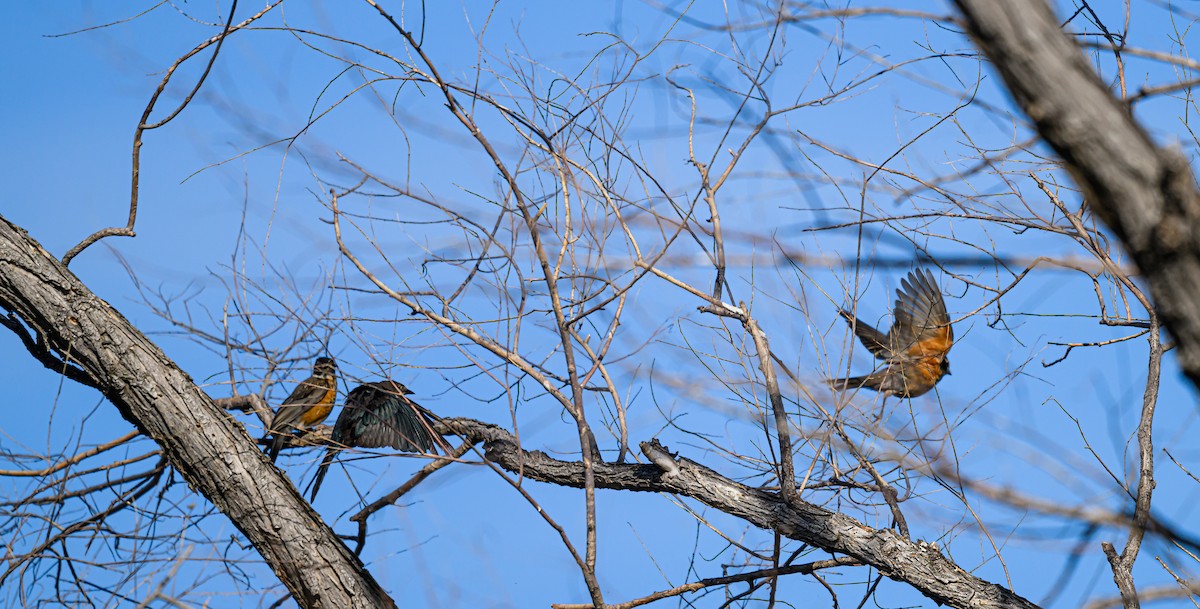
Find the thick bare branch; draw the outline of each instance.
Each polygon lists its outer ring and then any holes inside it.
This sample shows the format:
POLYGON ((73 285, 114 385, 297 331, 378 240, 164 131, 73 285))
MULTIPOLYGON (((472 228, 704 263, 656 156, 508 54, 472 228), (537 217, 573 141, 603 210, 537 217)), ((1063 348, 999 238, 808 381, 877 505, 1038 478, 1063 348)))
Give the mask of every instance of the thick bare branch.
MULTIPOLYGON (((655 465, 595 463, 594 471, 595 488, 669 493, 686 496, 762 528, 777 531, 783 536, 819 547, 829 552, 848 556, 876 568, 889 578, 910 584, 933 601, 962 609, 1009 608, 1033 609, 1036 605, 1009 590, 971 575, 941 554, 934 544, 911 541, 888 529, 874 529, 854 519, 799 499, 789 503, 780 496, 741 484, 689 459, 677 458, 678 470, 671 476, 655 465)), ((557 460, 540 451, 524 451, 511 434, 500 427, 469 419, 454 418, 441 421, 448 429, 468 439, 484 440, 486 458, 509 471, 522 473, 526 478, 568 487, 583 488, 586 479, 583 463, 557 460)))
POLYGON ((272 467, 243 428, 219 408, 161 350, 19 228, 0 217, 0 306, 44 334, 41 338, 59 357, 84 371, 127 420, 159 444, 172 465, 231 520, 256 547, 303 607, 383 607, 395 605, 366 569, 322 521, 279 470, 272 467))
POLYGON ((1150 283, 1152 296, 1165 327, 1179 340, 1178 360, 1192 383, 1200 387, 1200 231, 1200 203, 1193 174, 1186 160, 1176 151, 1157 147, 1124 106, 1116 100, 1072 41, 1060 28, 1057 19, 1044 0, 1017 0, 1001 3, 984 0, 956 0, 974 39, 995 66, 1017 103, 1032 119, 1042 137, 1057 152, 1084 193, 1090 206, 1121 239, 1150 283))

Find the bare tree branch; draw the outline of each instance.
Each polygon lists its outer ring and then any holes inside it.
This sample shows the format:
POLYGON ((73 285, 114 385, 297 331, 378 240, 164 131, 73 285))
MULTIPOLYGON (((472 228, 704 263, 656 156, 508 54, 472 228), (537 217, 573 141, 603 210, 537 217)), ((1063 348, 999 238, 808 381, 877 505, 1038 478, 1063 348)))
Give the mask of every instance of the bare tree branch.
POLYGON ((303 607, 382 607, 395 605, 366 569, 322 521, 278 469, 272 468, 242 427, 221 410, 164 353, 108 304, 90 292, 75 276, 19 228, 0 217, 0 307, 43 332, 45 343, 60 357, 96 379, 100 390, 131 423, 161 446, 165 455, 186 480, 229 517, 262 554, 303 607))
POLYGON ((1026 111, 1047 143, 1058 153, 1078 185, 1084 190, 1089 207, 1121 238, 1149 283, 1155 304, 1165 326, 1179 342, 1178 360, 1193 384, 1200 387, 1200 230, 1200 200, 1189 164, 1177 151, 1158 147, 1106 87, 1072 41, 1063 33, 1045 0, 1016 0, 999 4, 988 0, 956 0, 973 38, 995 66, 1017 103, 1026 111))
MULTIPOLYGON (((875 568, 890 578, 910 584, 931 600, 961 609, 1004 608, 1034 609, 1036 605, 1006 589, 973 576, 942 555, 935 545, 907 539, 889 529, 874 529, 854 519, 799 499, 788 502, 780 496, 741 484, 689 459, 677 458, 678 471, 671 475, 656 465, 598 463, 593 467, 596 488, 632 491, 661 492, 686 496, 762 528, 776 531, 785 537, 811 544, 832 553, 845 555, 875 568)), ((510 433, 496 426, 468 419, 452 418, 441 422, 447 429, 468 439, 483 440, 487 458, 510 472, 521 471, 526 478, 563 486, 583 488, 587 479, 583 463, 557 460, 539 451, 524 451, 510 433)))

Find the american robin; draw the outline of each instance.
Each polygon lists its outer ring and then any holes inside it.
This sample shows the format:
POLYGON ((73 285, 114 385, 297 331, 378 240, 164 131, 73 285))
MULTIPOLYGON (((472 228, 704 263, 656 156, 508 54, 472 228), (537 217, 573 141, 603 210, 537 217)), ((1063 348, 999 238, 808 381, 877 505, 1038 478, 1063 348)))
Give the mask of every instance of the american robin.
POLYGON ((297 386, 274 415, 268 433, 274 436, 268 453, 273 463, 286 442, 286 437, 295 429, 308 429, 324 421, 332 410, 337 391, 337 366, 333 359, 326 357, 320 357, 315 361, 312 376, 297 386))
POLYGON ((953 343, 953 331, 942 294, 929 271, 924 269, 909 273, 901 282, 902 289, 897 290, 893 327, 884 335, 843 308, 839 313, 851 326, 855 334, 866 348, 878 359, 884 360, 884 366, 867 375, 827 381, 832 389, 843 391, 862 387, 902 398, 919 396, 931 390, 950 370, 947 355, 953 343))
POLYGON ((415 452, 436 453, 439 439, 432 431, 430 417, 423 408, 406 396, 414 393, 403 385, 389 380, 369 383, 358 386, 348 394, 345 407, 339 415, 334 426, 331 438, 333 445, 328 448, 313 480, 310 500, 314 500, 328 468, 339 450, 349 447, 376 448, 390 446, 401 452, 415 452))

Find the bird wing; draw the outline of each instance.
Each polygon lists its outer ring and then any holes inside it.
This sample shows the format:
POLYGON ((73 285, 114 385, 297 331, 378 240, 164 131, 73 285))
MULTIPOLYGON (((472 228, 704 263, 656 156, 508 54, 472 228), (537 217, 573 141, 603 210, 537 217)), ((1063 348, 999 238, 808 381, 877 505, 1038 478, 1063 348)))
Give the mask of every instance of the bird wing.
POLYGON ((888 344, 888 337, 868 324, 857 318, 850 312, 841 308, 838 313, 847 321, 862 344, 878 359, 886 359, 891 353, 888 344))
POLYGON ((296 387, 273 417, 270 427, 270 432, 278 432, 287 431, 287 427, 296 426, 305 412, 322 401, 329 389, 314 378, 310 378, 296 387))
POLYGON ((895 322, 888 335, 892 352, 917 356, 944 355, 950 348, 953 342, 953 333, 943 296, 929 270, 920 269, 909 273, 901 282, 903 288, 898 290, 894 311, 895 322))
POLYGON ((412 452, 432 452, 436 444, 428 424, 419 407, 394 384, 388 381, 362 384, 349 393, 345 407, 335 423, 332 439, 341 445, 374 448, 389 446, 401 451, 412 452))

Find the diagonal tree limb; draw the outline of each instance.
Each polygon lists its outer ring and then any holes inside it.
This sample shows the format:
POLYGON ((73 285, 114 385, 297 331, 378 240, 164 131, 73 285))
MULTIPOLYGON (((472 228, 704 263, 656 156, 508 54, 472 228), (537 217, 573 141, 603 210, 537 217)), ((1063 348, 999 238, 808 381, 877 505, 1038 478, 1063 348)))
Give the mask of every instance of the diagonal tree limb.
POLYGON ((1192 383, 1200 388, 1200 195, 1190 166, 1177 150, 1158 148, 1122 102, 1115 99, 1074 43, 1064 34, 1046 0, 956 0, 973 39, 994 65, 1018 105, 1030 116, 1042 138, 1054 149, 1085 194, 1089 207, 1120 237, 1150 286, 1157 313, 1178 343, 1177 358, 1192 383))
POLYGON ((956 0, 973 39, 990 59, 1019 106, 1030 116, 1042 138, 1054 149, 1086 197, 1087 204, 1122 241, 1151 288, 1148 378, 1138 430, 1139 465, 1132 528, 1126 547, 1118 554, 1110 542, 1102 544, 1126 608, 1135 609, 1141 605, 1132 572, 1150 515, 1154 479, 1152 426, 1157 397, 1160 360, 1164 349, 1160 341, 1160 321, 1178 341, 1177 359, 1194 386, 1200 386, 1200 197, 1191 167, 1177 150, 1160 148, 1133 118, 1128 107, 1115 98, 1071 39, 1062 30, 1050 6, 1043 0, 1012 0, 1000 3, 989 0, 956 0))
POLYGON ((396 606, 361 563, 322 521, 279 470, 271 466, 242 426, 223 411, 153 343, 23 231, 0 216, 0 307, 43 335, 37 339, 64 362, 80 369, 117 408, 123 417, 160 445, 164 454, 190 485, 219 508, 259 551, 302 607, 392 607, 396 606))
MULTIPOLYGON (((670 475, 657 465, 594 463, 595 488, 631 491, 662 492, 686 496, 762 528, 776 531, 786 537, 813 545, 832 553, 844 555, 874 567, 891 579, 909 584, 935 602, 962 609, 1008 608, 1013 609, 1035 609, 1037 605, 1002 587, 972 575, 941 554, 934 545, 909 540, 888 529, 874 529, 850 517, 815 505, 798 498, 789 503, 780 496, 741 484, 691 460, 678 458, 678 471, 670 475)), ((509 432, 497 426, 465 418, 446 418, 439 423, 438 431, 458 434, 469 442, 482 440, 487 458, 506 470, 522 472, 525 478, 568 487, 583 488, 586 473, 582 463, 557 460, 540 451, 524 451, 509 432)))

